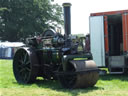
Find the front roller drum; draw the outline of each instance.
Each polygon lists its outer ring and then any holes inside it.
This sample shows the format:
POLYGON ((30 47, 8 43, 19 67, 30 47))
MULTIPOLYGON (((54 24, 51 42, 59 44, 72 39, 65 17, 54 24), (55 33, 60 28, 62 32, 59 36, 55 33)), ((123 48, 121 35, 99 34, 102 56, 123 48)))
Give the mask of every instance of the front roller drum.
POLYGON ((77 60, 79 61, 72 60, 71 62, 70 60, 70 65, 73 65, 69 67, 71 68, 68 69, 71 69, 64 74, 62 74, 58 76, 60 81, 61 85, 66 88, 82 88, 93 87, 96 83, 97 82, 99 77, 98 68, 96 66, 95 62, 91 60, 87 61, 77 60))

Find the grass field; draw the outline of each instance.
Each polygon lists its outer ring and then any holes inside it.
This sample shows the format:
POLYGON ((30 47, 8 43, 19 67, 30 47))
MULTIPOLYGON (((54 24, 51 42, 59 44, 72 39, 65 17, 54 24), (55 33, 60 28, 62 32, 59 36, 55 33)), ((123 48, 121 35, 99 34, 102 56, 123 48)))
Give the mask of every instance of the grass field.
POLYGON ((0 60, 0 96, 128 96, 128 75, 110 75, 100 76, 99 80, 95 86, 91 88, 83 89, 73 89, 71 90, 67 89, 63 89, 59 84, 57 81, 49 81, 37 80, 37 82, 33 84, 29 85, 21 85, 17 83, 13 75, 12 68, 12 61, 10 60, 0 60))

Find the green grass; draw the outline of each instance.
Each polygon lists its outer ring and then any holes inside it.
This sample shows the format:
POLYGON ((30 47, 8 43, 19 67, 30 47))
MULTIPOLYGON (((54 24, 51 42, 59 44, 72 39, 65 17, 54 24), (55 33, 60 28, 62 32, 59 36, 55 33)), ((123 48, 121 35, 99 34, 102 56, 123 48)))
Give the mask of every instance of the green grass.
POLYGON ((12 68, 12 61, 10 60, 0 60, 0 96, 128 96, 128 75, 110 75, 100 76, 99 80, 95 86, 91 88, 83 89, 75 89, 69 90, 71 89, 65 89, 61 87, 57 81, 49 81, 37 80, 34 84, 28 85, 21 85, 17 83, 13 75, 12 68))

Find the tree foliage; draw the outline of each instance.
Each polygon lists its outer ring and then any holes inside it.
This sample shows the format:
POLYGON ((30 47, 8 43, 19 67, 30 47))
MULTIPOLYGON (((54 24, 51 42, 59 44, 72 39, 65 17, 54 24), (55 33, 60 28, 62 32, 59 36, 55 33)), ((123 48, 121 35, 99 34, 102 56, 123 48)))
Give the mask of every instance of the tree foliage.
POLYGON ((22 38, 25 38, 29 36, 35 34, 35 32, 37 32, 41 33, 45 30, 49 28, 54 28, 56 25, 56 21, 58 25, 63 23, 62 16, 62 8, 57 4, 51 4, 53 3, 49 0, 1 0, 0 3, 0 37, 2 37, 2 40, 14 41, 18 41, 22 38))

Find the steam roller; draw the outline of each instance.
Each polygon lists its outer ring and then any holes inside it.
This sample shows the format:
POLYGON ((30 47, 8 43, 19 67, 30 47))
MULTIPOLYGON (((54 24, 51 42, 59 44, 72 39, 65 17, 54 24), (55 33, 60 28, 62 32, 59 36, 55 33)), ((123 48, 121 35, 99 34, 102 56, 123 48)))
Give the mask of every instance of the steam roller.
POLYGON ((84 41, 85 43, 85 37, 83 36, 78 36, 80 37, 71 34, 70 14, 70 8, 71 4, 69 3, 65 3, 63 4, 64 8, 64 18, 65 30, 65 34, 63 35, 60 33, 53 30, 47 30, 41 35, 27 38, 26 41, 26 46, 19 48, 16 52, 13 61, 13 71, 15 78, 19 84, 27 84, 35 82, 36 78, 39 77, 43 77, 45 81, 46 80, 58 80, 63 87, 66 88, 83 88, 92 87, 97 83, 99 76, 98 70, 99 72, 99 70, 93 60, 92 54, 89 52, 85 52, 85 46, 84 41))

